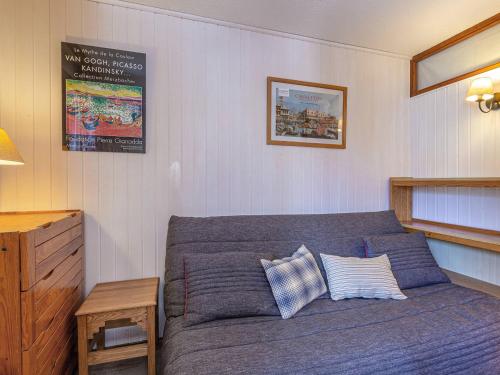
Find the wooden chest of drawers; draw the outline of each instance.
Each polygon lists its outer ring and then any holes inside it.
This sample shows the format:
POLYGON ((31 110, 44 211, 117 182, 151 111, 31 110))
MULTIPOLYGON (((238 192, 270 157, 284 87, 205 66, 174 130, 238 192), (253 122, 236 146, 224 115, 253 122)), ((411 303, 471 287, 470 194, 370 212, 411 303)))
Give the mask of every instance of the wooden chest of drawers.
POLYGON ((74 315, 83 298, 84 262, 84 247, 82 213, 78 211, 52 211, 48 212, 18 213, 0 214, 0 375, 18 375, 71 374, 76 364, 75 346, 76 342, 76 322, 74 315))

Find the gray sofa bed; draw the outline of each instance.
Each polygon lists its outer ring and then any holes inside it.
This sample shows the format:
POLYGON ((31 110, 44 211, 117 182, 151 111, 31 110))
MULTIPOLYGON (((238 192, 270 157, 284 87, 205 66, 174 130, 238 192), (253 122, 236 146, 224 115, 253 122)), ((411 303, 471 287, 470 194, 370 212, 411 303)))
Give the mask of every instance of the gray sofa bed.
POLYGON ((403 290, 409 298, 403 301, 390 300, 356 299, 333 302, 327 295, 312 302, 291 319, 284 320, 279 316, 258 316, 216 320, 186 327, 184 323, 184 285, 183 254, 245 251, 271 252, 277 257, 288 256, 302 244, 306 245, 314 254, 321 269, 320 252, 344 256, 354 254, 364 256, 363 236, 405 233, 392 211, 383 212, 317 215, 256 216, 216 217, 206 218, 172 217, 169 225, 166 262, 165 312, 167 317, 161 353, 161 375, 222 374, 500 374, 500 300, 488 295, 449 283, 443 283, 403 290))

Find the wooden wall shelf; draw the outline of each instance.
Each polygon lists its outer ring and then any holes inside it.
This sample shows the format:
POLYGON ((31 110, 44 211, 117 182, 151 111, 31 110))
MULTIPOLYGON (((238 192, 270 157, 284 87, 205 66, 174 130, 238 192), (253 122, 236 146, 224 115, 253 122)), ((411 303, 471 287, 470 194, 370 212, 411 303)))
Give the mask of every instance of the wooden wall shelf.
POLYGON ((412 210, 413 200, 413 187, 431 186, 434 187, 463 187, 486 188, 500 188, 500 178, 415 178, 400 177, 396 178, 390 178, 390 205, 407 231, 421 231, 425 233, 427 237, 491 251, 500 252, 500 231, 489 230, 478 228, 417 219, 413 218, 412 210))
POLYGON ((490 178, 406 178, 390 178, 391 186, 400 187, 404 186, 405 187, 431 186, 450 187, 473 187, 478 188, 482 187, 489 188, 496 188, 500 187, 500 177, 490 178))
POLYGON ((424 232, 427 237, 444 241, 456 243, 472 247, 493 251, 500 252, 500 232, 491 230, 484 230, 476 228, 429 221, 423 220, 415 219, 411 222, 407 223, 403 223, 403 227, 410 232, 420 231, 424 232))

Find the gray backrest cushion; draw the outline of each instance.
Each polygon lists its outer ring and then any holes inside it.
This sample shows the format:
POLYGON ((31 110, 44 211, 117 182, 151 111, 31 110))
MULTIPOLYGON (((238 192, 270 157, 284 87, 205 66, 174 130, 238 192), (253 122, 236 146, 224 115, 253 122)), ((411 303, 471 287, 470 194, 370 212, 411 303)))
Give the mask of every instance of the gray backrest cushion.
POLYGON ((265 259, 269 260, 273 259, 273 255, 269 253, 239 252, 226 252, 224 253, 202 254, 185 254, 184 259, 186 294, 184 317, 186 327, 187 326, 218 319, 266 315, 280 315, 280 314, 260 260, 265 259))
POLYGON ((428 246, 425 236, 421 231, 415 233, 379 236, 370 236, 365 238, 366 244, 366 255, 369 257, 377 257, 386 253, 391 263, 392 270, 400 288, 405 289, 419 287, 439 283, 450 282, 449 278, 444 273, 437 264, 428 246))
POLYGON ((289 256, 303 244, 313 253, 326 281, 326 276, 318 253, 360 257, 364 256, 364 236, 404 233, 405 232, 392 210, 379 212, 330 214, 304 215, 276 215, 230 216, 201 218, 172 216, 169 223, 167 245, 165 279, 165 311, 168 317, 184 315, 184 280, 183 255, 190 253, 250 252, 271 253, 278 258, 289 256))

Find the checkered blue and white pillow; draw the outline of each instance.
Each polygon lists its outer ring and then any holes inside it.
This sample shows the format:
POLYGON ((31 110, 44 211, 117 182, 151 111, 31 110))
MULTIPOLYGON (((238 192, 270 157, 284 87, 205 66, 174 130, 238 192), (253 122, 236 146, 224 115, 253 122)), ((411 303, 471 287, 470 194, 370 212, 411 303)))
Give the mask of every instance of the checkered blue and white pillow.
POLYGON ((318 297, 327 292, 327 288, 313 255, 309 251, 303 244, 292 256, 272 261, 261 259, 262 266, 263 266, 277 304, 283 319, 287 319, 291 317, 306 305, 318 297))

